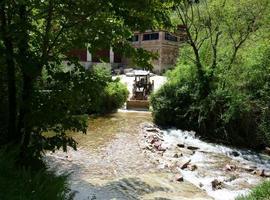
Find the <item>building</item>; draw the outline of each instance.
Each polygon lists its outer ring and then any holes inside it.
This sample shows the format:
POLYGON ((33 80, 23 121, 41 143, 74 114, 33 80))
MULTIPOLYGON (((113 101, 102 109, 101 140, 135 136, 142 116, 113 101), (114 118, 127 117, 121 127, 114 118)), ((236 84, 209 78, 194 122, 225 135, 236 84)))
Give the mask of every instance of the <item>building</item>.
MULTIPOLYGON (((183 26, 179 26, 177 32, 173 34, 166 31, 147 31, 143 33, 135 32, 134 35, 130 40, 130 41, 135 48, 142 48, 158 55, 158 58, 151 61, 153 66, 153 72, 157 73, 161 73, 174 66, 176 63, 179 53, 180 46, 186 39, 185 29, 183 26)), ((99 51, 94 54, 92 54, 85 49, 78 50, 74 50, 70 53, 73 55, 78 56, 82 64, 87 68, 98 63, 102 61, 110 64, 112 68, 132 68, 137 67, 132 63, 131 59, 123 57, 114 53, 112 49, 99 51)), ((143 67, 142 65, 138 67, 143 67)))

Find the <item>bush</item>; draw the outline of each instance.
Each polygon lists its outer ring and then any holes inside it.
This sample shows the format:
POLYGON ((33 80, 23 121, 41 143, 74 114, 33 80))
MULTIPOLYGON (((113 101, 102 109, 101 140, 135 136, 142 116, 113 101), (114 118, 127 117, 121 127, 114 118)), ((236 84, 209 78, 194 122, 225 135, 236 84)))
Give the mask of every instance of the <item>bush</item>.
POLYGON ((237 200, 266 200, 270 199, 270 182, 268 181, 267 181, 263 183, 253 189, 249 195, 245 196, 241 196, 236 199, 237 200))
POLYGON ((72 199, 72 196, 68 187, 67 176, 56 176, 54 173, 46 171, 45 169, 34 170, 30 168, 21 168, 16 165, 15 161, 15 157, 17 157, 17 153, 15 151, 11 152, 5 151, 7 150, 0 149, 0 199, 3 200, 53 200, 57 200, 72 199))
POLYGON ((104 95, 102 95, 103 101, 102 108, 103 106, 103 112, 105 112, 105 113, 114 111, 118 108, 122 107, 126 101, 128 97, 129 92, 127 88, 124 84, 120 83, 119 80, 115 80, 115 81, 108 83, 108 84, 105 89, 104 95))

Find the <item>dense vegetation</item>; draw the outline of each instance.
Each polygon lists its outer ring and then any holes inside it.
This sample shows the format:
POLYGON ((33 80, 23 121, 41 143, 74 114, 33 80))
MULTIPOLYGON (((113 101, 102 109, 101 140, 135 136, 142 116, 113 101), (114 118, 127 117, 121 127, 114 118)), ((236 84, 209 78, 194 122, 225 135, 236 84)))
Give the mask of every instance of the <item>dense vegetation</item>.
POLYGON ((45 171, 44 166, 40 165, 41 171, 33 171, 33 166, 40 161, 44 152, 50 150, 62 149, 66 151, 68 145, 76 149, 76 141, 66 135, 66 131, 73 131, 86 132, 88 114, 99 114, 113 111, 122 105, 128 94, 126 89, 118 80, 114 80, 104 69, 85 70, 80 64, 78 58, 70 56, 68 52, 77 49, 86 48, 93 53, 101 49, 108 49, 113 48, 114 52, 119 52, 123 55, 130 58, 139 66, 151 67, 150 60, 154 55, 140 48, 133 49, 128 40, 133 35, 133 31, 143 31, 150 28, 167 27, 171 25, 169 16, 173 0, 160 1, 156 0, 141 0, 135 1, 117 0, 60 0, 31 0, 27 1, 21 0, 1 0, 0 6, 0 148, 9 145, 9 149, 2 154, 8 155, 10 149, 17 149, 14 157, 6 156, 10 159, 0 158, 1 166, 6 163, 1 170, 1 189, 0 199, 63 199, 64 195, 57 197, 59 193, 65 192, 65 177, 57 178, 45 171), (46 137, 42 134, 49 131, 54 133, 52 137, 46 137), (41 196, 36 196, 34 192, 40 193, 41 196), (33 179, 33 184, 26 182, 33 179), (62 65, 67 62, 67 68, 62 65), (5 177, 6 173, 11 177, 5 177))
POLYGON ((41 169, 35 170, 28 168, 19 168, 16 165, 16 159, 17 155, 16 151, 7 151, 7 149, 0 149, 0 199, 3 200, 56 200, 72 199, 72 193, 70 192, 66 178, 66 176, 56 176, 51 172, 46 171, 45 169, 41 169))
POLYGON ((163 126, 174 126, 183 129, 196 131, 200 136, 224 143, 255 148, 260 148, 270 144, 270 106, 269 102, 270 92, 270 69, 269 12, 269 1, 257 1, 243 0, 236 4, 231 0, 226 1, 218 0, 216 1, 200 1, 200 3, 180 3, 176 9, 175 18, 182 22, 187 28, 187 41, 181 49, 179 61, 176 68, 168 73, 168 83, 152 96, 153 115, 156 122, 163 126))
POLYGON ((85 120, 77 116, 83 114, 108 112, 117 108, 122 104, 127 95, 126 91, 118 81, 113 81, 106 73, 94 71, 87 71, 81 67, 78 59, 67 54, 72 50, 78 48, 87 48, 91 52, 112 47, 116 53, 121 50, 121 54, 131 58, 134 62, 141 66, 151 67, 149 59, 154 55, 140 48, 134 50, 128 40, 133 34, 134 30, 145 30, 151 28, 171 26, 169 15, 173 0, 159 1, 138 1, 134 2, 126 1, 80 0, 76 1, 68 0, 61 1, 47 0, 41 2, 37 0, 25 1, 11 1, 5 0, 0 2, 0 43, 1 107, 1 134, 0 138, 1 144, 12 143, 19 146, 20 155, 18 159, 25 164, 34 158, 40 158, 44 150, 59 148, 69 146, 76 147, 76 142, 65 135, 65 130, 73 130, 85 132, 87 125, 85 120), (41 133, 52 129, 57 134, 52 138, 44 138, 41 133), (67 70, 60 68, 64 60, 71 67, 67 70), (105 102, 102 97, 109 100, 105 102))
POLYGON ((245 196, 238 197, 236 200, 265 200, 270 199, 270 182, 268 181, 269 182, 265 182, 259 185, 253 189, 252 190, 250 194, 245 196))

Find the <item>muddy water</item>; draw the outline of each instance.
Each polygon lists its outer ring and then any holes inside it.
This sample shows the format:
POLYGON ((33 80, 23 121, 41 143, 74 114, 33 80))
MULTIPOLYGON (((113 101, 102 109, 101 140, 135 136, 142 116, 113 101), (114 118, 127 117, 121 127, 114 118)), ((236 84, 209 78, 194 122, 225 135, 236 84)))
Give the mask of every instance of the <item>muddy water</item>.
POLYGON ((156 200, 175 200, 196 199, 194 200, 211 199, 202 190, 186 181, 180 183, 171 181, 173 178, 171 173, 163 169, 159 169, 156 164, 147 158, 139 146, 138 142, 139 138, 140 124, 143 122, 151 122, 152 118, 150 112, 118 112, 118 113, 102 117, 91 118, 89 121, 89 127, 86 135, 79 133, 74 133, 73 136, 78 143, 78 150, 76 151, 69 149, 68 153, 64 153, 60 151, 53 154, 48 153, 45 158, 50 168, 60 174, 65 173, 69 173, 71 190, 75 193, 75 199, 80 200, 88 199, 107 200, 135 200, 139 199, 156 200))

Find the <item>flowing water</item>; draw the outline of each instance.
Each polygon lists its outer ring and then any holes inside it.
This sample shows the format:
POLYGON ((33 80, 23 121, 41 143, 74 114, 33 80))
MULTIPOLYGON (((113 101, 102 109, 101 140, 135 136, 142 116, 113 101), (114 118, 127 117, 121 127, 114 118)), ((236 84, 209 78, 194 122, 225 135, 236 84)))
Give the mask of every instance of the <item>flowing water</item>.
POLYGON ((102 117, 91 118, 89 121, 89 127, 86 135, 74 132, 73 136, 78 143, 78 150, 76 151, 69 149, 68 153, 64 153, 60 151, 53 154, 48 153, 45 158, 50 168, 54 170, 60 174, 65 173, 70 173, 70 182, 72 191, 76 191, 75 200, 91 199, 104 200, 126 200, 149 199, 149 200, 164 199, 176 200, 183 199, 209 199, 205 193, 193 185, 187 182, 177 184, 171 182, 171 173, 157 169, 156 165, 147 158, 140 148, 138 142, 139 138, 140 124, 143 122, 151 122, 151 114, 148 112, 118 112, 118 113, 102 117))
POLYGON ((164 142, 163 146, 169 150, 162 156, 163 160, 159 164, 173 163, 172 155, 180 148, 177 148, 177 143, 186 146, 198 147, 199 149, 192 153, 184 155, 181 159, 186 160, 191 160, 191 163, 196 165, 196 169, 195 171, 184 169, 185 170, 178 169, 183 175, 184 179, 187 180, 203 190, 204 190, 212 197, 217 200, 232 200, 236 197, 242 194, 247 194, 250 190, 250 189, 266 179, 253 172, 259 173, 264 169, 268 175, 269 174, 270 166, 270 157, 264 154, 248 150, 231 148, 203 141, 196 137, 195 138, 195 133, 173 129, 162 131, 164 142), (212 188, 211 182, 216 179, 222 183, 222 188, 216 190, 212 188), (227 170, 225 166, 232 166, 236 169, 227 170))
MULTIPOLYGON (((270 167, 269 158, 253 152, 236 150, 219 145, 211 144, 202 141, 196 138, 190 133, 177 130, 163 130, 164 142, 168 148, 178 142, 193 145, 200 147, 199 151, 192 155, 190 155, 190 159, 198 166, 198 170, 194 172, 183 170, 181 171, 187 181, 181 182, 172 181, 173 175, 169 170, 159 166, 154 159, 150 159, 140 147, 138 143, 141 139, 140 133, 140 124, 144 122, 152 122, 151 112, 119 112, 114 114, 101 117, 90 118, 88 130, 86 135, 79 133, 73 133, 72 135, 78 143, 78 150, 76 151, 69 149, 67 153, 59 151, 53 154, 49 153, 44 158, 50 168, 60 174, 69 173, 71 190, 75 193, 75 200, 93 199, 100 200, 137 200, 141 199, 154 200, 178 200, 193 199, 197 200, 208 199, 233 199, 233 197, 242 192, 246 192, 249 187, 261 181, 261 178, 255 176, 245 171, 241 171, 237 174, 229 173, 226 174, 222 168, 226 163, 232 163, 251 166, 263 169, 270 167), (217 191, 213 191, 210 185, 213 178, 231 179, 228 184, 230 187, 217 191), (240 156, 234 157, 230 154, 235 151, 239 152, 240 156), (233 175, 238 177, 232 178, 233 175)), ((166 155, 164 155, 164 162, 166 159, 166 155)))

